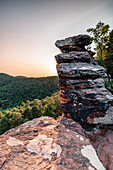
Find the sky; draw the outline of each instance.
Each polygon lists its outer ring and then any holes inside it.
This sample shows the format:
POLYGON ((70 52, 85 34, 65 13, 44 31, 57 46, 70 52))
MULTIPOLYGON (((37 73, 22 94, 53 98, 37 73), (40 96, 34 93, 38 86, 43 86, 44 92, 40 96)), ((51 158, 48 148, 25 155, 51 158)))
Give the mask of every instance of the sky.
POLYGON ((38 77, 43 77, 57 75, 56 68, 56 64, 54 56, 60 53, 60 50, 54 45, 56 40, 80 34, 87 34, 86 30, 91 27, 95 27, 98 22, 101 21, 105 23, 110 25, 110 29, 113 29, 113 0, 0 0, 0 72, 9 74, 13 76, 17 76, 38 77))

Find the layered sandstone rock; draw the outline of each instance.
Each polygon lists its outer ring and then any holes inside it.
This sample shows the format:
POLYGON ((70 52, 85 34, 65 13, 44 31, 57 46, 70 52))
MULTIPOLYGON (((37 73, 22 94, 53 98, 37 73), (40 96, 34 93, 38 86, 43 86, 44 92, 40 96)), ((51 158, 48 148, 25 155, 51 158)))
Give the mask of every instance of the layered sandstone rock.
POLYGON ((60 49, 62 53, 55 56, 57 64, 57 68, 59 79, 61 102, 61 107, 62 111, 66 117, 71 117, 73 120, 78 121, 81 123, 92 124, 113 124, 113 96, 109 90, 105 88, 105 81, 109 81, 107 73, 105 69, 99 65, 97 63, 91 56, 93 54, 92 52, 88 52, 85 48, 86 45, 90 44, 90 37, 87 35, 80 35, 76 36, 67 38, 64 40, 59 40, 55 42, 56 46, 60 49))
POLYGON ((94 149, 85 136, 84 131, 80 125, 71 119, 66 118, 62 118, 58 120, 54 120, 53 118, 45 117, 40 117, 42 118, 37 118, 33 120, 23 124, 20 126, 10 130, 6 132, 0 136, 0 169, 3 170, 69 170, 105 170, 105 168, 98 158, 98 157, 94 149))
POLYGON ((85 45, 89 45, 90 43, 90 36, 86 35, 77 35, 79 36, 75 36, 67 38, 64 40, 60 40, 56 41, 55 45, 63 52, 63 50, 67 50, 68 52, 71 51, 84 51, 85 49, 85 45))

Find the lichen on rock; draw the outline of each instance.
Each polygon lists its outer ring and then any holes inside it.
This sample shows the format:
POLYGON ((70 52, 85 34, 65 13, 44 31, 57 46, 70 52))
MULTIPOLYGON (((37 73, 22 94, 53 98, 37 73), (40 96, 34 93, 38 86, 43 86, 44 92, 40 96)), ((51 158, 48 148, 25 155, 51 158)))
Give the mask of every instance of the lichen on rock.
POLYGON ((87 146, 83 146, 83 150, 82 148, 81 151, 84 157, 88 158, 89 159, 91 164, 98 170, 105 170, 105 168, 102 164, 98 158, 98 157, 94 149, 91 145, 85 145, 87 146))
POLYGON ((10 136, 7 141, 7 143, 10 147, 11 146, 24 145, 23 142, 15 138, 10 136))
POLYGON ((55 143, 53 143, 53 139, 51 138, 49 138, 45 135, 39 135, 36 137, 32 140, 31 140, 27 146, 28 151, 33 152, 40 155, 40 154, 44 156, 45 159, 49 158, 47 159, 51 160, 53 151, 57 156, 57 158, 59 157, 62 151, 61 147, 59 147, 61 146, 55 143))

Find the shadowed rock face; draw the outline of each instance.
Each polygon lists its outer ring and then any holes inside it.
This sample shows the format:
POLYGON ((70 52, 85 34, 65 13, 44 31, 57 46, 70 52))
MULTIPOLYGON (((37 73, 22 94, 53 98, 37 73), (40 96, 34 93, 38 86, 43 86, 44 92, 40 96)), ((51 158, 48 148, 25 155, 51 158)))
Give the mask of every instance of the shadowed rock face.
POLYGON ((113 96, 110 91, 108 91, 105 87, 105 81, 108 81, 108 76, 106 71, 107 70, 102 67, 91 57, 94 53, 90 52, 88 52, 85 48, 85 46, 90 44, 90 37, 87 35, 80 35, 76 36, 70 37, 64 40, 60 40, 56 41, 55 45, 60 49, 62 53, 55 56, 55 57, 57 64, 57 70, 59 78, 60 91, 61 103, 61 107, 62 111, 66 117, 72 118, 73 120, 78 121, 82 124, 100 124, 98 123, 105 124, 113 124, 113 96))

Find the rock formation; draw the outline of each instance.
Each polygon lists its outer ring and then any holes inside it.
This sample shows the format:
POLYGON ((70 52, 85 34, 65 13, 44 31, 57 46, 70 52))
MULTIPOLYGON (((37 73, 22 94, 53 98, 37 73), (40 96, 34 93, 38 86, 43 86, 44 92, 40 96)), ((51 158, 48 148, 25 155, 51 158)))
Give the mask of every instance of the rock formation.
POLYGON ((60 91, 61 103, 61 107, 62 111, 66 117, 72 118, 74 120, 81 123, 82 124, 113 124, 113 96, 109 90, 105 88, 105 81, 109 81, 107 73, 105 69, 99 65, 98 64, 92 57, 93 53, 86 50, 85 47, 86 46, 90 44, 90 37, 87 35, 79 35, 60 40, 56 41, 55 45, 60 49, 62 53, 55 56, 57 64, 57 70, 59 78, 60 91))
POLYGON ((20 126, 10 130, 6 132, 0 136, 0 169, 3 170, 69 170, 67 169, 74 170, 105 170, 105 168, 98 158, 98 157, 94 149, 85 136, 84 131, 80 125, 71 119, 67 118, 63 118, 57 121, 52 118, 46 117, 41 117, 25 123, 20 126))

